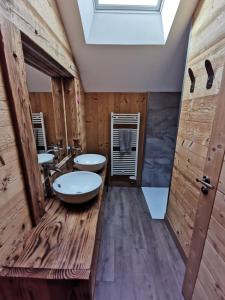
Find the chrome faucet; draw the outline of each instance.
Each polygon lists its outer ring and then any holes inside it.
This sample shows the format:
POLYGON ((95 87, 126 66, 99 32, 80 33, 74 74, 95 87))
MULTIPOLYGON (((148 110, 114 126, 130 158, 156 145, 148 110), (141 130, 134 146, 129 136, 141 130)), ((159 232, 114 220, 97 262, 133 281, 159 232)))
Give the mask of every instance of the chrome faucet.
POLYGON ((60 149, 58 145, 53 145, 52 144, 51 149, 50 149, 46 152, 49 153, 54 154, 56 160, 58 158, 59 152, 60 149))
POLYGON ((44 181, 46 194, 47 198, 51 198, 52 196, 52 191, 50 179, 50 171, 54 171, 59 173, 63 173, 63 171, 55 165, 50 163, 47 163, 42 165, 43 169, 44 181))
POLYGON ((68 146, 67 151, 68 149, 68 154, 71 155, 76 154, 74 155, 78 155, 82 153, 82 148, 79 146, 73 147, 75 146, 68 146))

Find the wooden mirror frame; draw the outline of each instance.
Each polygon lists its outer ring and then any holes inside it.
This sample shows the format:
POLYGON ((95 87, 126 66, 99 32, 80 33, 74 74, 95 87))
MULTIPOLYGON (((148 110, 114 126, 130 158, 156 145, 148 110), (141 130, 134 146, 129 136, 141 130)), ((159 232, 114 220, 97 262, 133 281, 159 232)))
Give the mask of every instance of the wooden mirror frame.
MULTIPOLYGON (((26 80, 25 62, 41 71, 47 75, 53 77, 53 96, 56 100, 63 99, 65 102, 63 80, 68 80, 75 81, 73 74, 68 72, 66 69, 51 57, 27 36, 8 20, 2 18, 0 25, 0 59, 3 73, 3 77, 6 84, 6 90, 10 103, 10 111, 12 118, 17 139, 16 141, 20 159, 25 185, 30 214, 33 226, 37 225, 44 213, 45 203, 44 192, 41 177, 36 175, 40 172, 37 160, 37 154, 36 145, 34 137, 31 116, 31 108, 26 80)), ((66 130, 65 137, 66 140, 65 145, 66 147, 68 142, 66 130)), ((63 112, 65 115, 65 103, 62 104, 64 108, 63 112)), ((65 125, 66 127, 66 118, 64 115, 65 125)))

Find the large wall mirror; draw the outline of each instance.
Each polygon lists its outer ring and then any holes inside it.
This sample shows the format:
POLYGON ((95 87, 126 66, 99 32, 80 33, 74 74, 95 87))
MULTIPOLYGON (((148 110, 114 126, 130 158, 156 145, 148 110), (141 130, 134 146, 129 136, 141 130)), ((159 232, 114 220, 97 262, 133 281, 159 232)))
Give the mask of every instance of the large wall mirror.
POLYGON ((56 162, 60 162, 67 154, 67 149, 66 130, 62 89, 60 82, 58 83, 56 79, 52 80, 49 76, 30 66, 26 65, 27 84, 31 106, 32 120, 33 130, 36 143, 37 153, 46 153, 46 152, 54 154, 56 162))

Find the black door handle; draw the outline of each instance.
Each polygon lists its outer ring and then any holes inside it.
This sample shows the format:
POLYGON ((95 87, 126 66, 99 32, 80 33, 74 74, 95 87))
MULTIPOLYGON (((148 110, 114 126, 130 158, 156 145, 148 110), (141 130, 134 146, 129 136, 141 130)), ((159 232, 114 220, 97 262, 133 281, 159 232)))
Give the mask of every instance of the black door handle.
POLYGON ((196 181, 201 183, 202 185, 201 190, 203 194, 207 195, 209 190, 213 190, 215 187, 211 185, 210 178, 206 176, 203 176, 202 179, 198 179, 197 177, 196 181))

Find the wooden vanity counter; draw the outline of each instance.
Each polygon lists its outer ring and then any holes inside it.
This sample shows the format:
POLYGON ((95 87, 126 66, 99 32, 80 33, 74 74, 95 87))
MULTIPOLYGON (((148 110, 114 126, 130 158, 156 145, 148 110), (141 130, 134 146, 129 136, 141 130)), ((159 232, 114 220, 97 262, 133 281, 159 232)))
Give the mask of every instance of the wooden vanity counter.
POLYGON ((60 300, 85 300, 93 299, 98 255, 100 243, 101 225, 102 212, 104 193, 104 185, 106 174, 106 167, 101 173, 103 183, 99 195, 88 203, 77 206, 64 203, 55 198, 51 199, 46 207, 46 213, 38 225, 34 228, 24 244, 20 253, 9 254, 9 258, 7 265, 1 267, 0 274, 0 300, 60 300))

